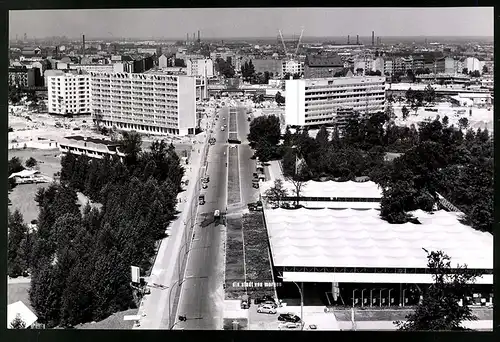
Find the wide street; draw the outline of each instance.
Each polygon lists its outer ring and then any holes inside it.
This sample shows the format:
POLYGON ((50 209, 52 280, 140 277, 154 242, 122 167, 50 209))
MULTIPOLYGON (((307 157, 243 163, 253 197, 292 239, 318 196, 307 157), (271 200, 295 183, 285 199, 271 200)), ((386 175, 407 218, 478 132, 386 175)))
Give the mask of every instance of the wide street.
POLYGON ((212 136, 216 137, 216 143, 209 149, 207 174, 210 178, 207 189, 202 190, 206 203, 198 207, 197 218, 192 241, 184 250, 188 249, 189 253, 179 300, 177 312, 173 329, 198 330, 222 330, 224 292, 223 288, 224 278, 224 226, 222 221, 215 221, 214 216, 215 210, 220 210, 221 214, 226 212, 227 200, 227 189, 228 127, 221 132, 221 125, 228 124, 229 116, 229 110, 226 106, 219 111, 220 116, 215 125, 212 136), (179 315, 185 316, 187 320, 182 322, 177 319, 179 315))
POLYGON ((241 140, 241 145, 238 146, 239 154, 240 182, 241 203, 244 209, 247 204, 258 200, 258 191, 252 187, 253 172, 256 172, 256 164, 254 159, 251 159, 253 152, 248 144, 247 136, 249 133, 249 126, 250 122, 247 121, 248 115, 245 107, 237 107, 237 127, 239 139, 241 140))

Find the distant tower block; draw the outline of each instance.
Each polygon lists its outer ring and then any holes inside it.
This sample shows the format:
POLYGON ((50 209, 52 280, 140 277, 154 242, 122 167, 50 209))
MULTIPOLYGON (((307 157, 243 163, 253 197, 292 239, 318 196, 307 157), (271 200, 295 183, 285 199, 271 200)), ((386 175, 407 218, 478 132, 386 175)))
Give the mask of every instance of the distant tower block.
POLYGON ((359 45, 359 35, 357 35, 356 42, 357 45, 359 45))
POLYGON ((375 45, 374 36, 374 31, 372 31, 372 46, 375 45))
POLYGON ((350 37, 348 34, 347 41, 348 46, 350 43, 350 37))
POLYGON ((200 32, 198 29, 198 43, 200 43, 200 32))
POLYGON ((187 37, 186 42, 189 42, 189 33, 187 33, 186 36, 187 37))
POLYGON ((85 56, 85 35, 82 35, 82 55, 85 56))

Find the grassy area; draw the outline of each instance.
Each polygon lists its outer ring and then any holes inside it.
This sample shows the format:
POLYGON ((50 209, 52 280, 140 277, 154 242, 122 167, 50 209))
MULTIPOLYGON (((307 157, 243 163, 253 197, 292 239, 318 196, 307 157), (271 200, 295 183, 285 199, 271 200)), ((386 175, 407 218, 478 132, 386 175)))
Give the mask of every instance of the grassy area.
POLYGON ((258 296, 267 295, 273 295, 274 291, 273 287, 266 286, 266 283, 272 283, 272 276, 269 259, 267 239, 267 232, 264 225, 262 213, 258 212, 251 212, 253 213, 244 214, 242 222, 243 226, 246 269, 248 281, 258 283, 255 287, 251 288, 251 294, 254 298, 258 296))
POLYGON ((236 113, 230 113, 229 122, 229 131, 231 132, 235 132, 237 130, 236 113))
MULTIPOLYGON (((411 309, 383 309, 379 310, 373 309, 355 309, 355 321, 393 321, 400 320, 405 321, 407 315, 414 311, 411 309)), ((487 309, 483 308, 479 308, 477 309, 473 309, 473 313, 477 316, 479 320, 493 320, 493 311, 491 308, 487 309)), ((351 310, 349 309, 347 310, 335 310, 334 313, 335 316, 338 321, 351 321, 351 310)))
POLYGON ((39 162, 38 166, 41 173, 47 176, 52 177, 57 172, 61 170, 60 160, 59 156, 60 152, 59 149, 53 149, 49 150, 41 149, 34 149, 29 148, 25 149, 8 150, 8 158, 10 159, 14 157, 14 156, 20 158, 23 164, 31 157, 35 158, 39 162))
POLYGON ((233 323, 234 321, 238 321, 238 330, 248 330, 248 319, 244 318, 234 318, 236 319, 228 318, 224 318, 223 329, 224 330, 233 330, 233 323))
POLYGON ((12 284, 8 284, 7 292, 8 298, 7 303, 8 305, 18 301, 21 301, 31 309, 29 310, 33 310, 29 301, 29 293, 30 283, 16 283, 12 284))
POLYGON ((228 167, 228 196, 227 201, 228 205, 239 203, 241 201, 240 190, 239 174, 238 155, 238 148, 229 148, 228 167))
POLYGON ((34 199, 38 188, 43 187, 45 188, 49 186, 50 183, 42 183, 38 184, 21 184, 16 186, 8 195, 12 203, 9 207, 12 213, 17 209, 21 212, 25 223, 30 223, 32 220, 37 219, 39 212, 39 208, 37 204, 34 199))
MULTIPOLYGON (((8 207, 13 211, 19 209, 26 223, 29 223, 38 217, 39 209, 34 199, 36 192, 39 187, 47 187, 50 183, 41 183, 39 184, 21 184, 16 186, 9 195, 12 205, 8 207)), ((31 156, 39 162, 38 167, 41 173, 47 176, 51 177, 61 169, 58 149, 52 150, 28 149, 22 149, 18 150, 8 150, 8 157, 10 159, 16 157, 20 158, 23 165, 31 156)))
POLYGON ((243 288, 233 286, 233 282, 241 283, 245 281, 243 258, 242 224, 241 217, 227 217, 227 230, 226 253, 225 278, 225 285, 226 283, 225 293, 226 299, 236 299, 245 292, 243 288))

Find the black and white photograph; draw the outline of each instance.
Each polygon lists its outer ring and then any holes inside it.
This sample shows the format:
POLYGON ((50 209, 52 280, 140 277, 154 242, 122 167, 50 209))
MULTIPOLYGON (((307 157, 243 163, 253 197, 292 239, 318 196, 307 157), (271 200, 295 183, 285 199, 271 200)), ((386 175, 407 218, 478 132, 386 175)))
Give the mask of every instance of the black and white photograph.
POLYGON ((334 331, 493 331, 493 235, 494 7, 254 8, 11 10, 8 16, 8 150, 7 329, 334 331))

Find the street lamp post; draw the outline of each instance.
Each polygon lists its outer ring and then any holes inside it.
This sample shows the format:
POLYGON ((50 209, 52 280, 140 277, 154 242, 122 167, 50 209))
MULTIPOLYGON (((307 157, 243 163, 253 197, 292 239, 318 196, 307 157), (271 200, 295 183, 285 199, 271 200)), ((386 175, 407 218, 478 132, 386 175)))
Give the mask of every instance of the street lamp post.
MULTIPOLYGON (((304 304, 303 295, 303 282, 301 282, 301 286, 299 288, 299 285, 294 281, 292 281, 296 286, 297 287, 301 297, 301 329, 302 331, 304 326, 303 315, 303 308, 304 304)), ((278 278, 283 279, 283 276, 279 276, 278 274, 278 278)))

